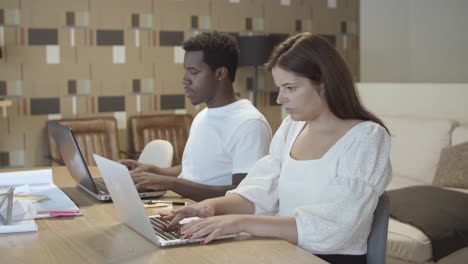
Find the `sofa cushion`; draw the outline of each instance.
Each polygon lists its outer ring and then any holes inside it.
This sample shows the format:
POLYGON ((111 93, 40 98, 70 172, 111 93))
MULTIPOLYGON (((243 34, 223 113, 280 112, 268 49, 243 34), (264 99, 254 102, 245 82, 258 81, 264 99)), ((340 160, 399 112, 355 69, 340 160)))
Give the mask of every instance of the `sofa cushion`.
POLYGON ((424 263, 432 259, 432 247, 429 239, 420 229, 392 218, 390 218, 389 225, 389 229, 387 247, 387 255, 393 258, 405 260, 412 263, 424 263))
POLYGON ((421 185, 426 185, 426 183, 420 180, 412 178, 399 175, 394 173, 391 180, 390 184, 386 187, 386 191, 397 189, 404 188, 412 186, 421 185))
POLYGON ((394 174, 401 175, 405 177, 409 177, 417 181, 430 185, 434 177, 441 150, 449 145, 452 129, 457 123, 451 120, 435 119, 426 119, 382 116, 382 120, 389 129, 392 137, 391 150, 391 159, 394 174))
POLYGON ((468 247, 461 249, 443 258, 436 263, 438 264, 447 264, 466 263, 468 258, 468 247))
POLYGON ((459 126, 454 129, 452 133, 452 140, 451 144, 454 145, 455 145, 463 143, 468 142, 468 125, 462 125, 464 126, 459 126))
POLYGON ((388 256, 387 255, 386 264, 434 264, 434 262, 433 261, 423 262, 416 263, 411 261, 411 262, 404 260, 399 259, 388 256))
MULTIPOLYGON (((403 263, 426 263, 424 264, 432 263, 432 246, 430 241, 426 234, 425 234, 418 228, 406 223, 401 222, 393 218, 390 218, 388 230, 387 255, 389 260, 388 263, 396 264, 403 263)), ((460 254, 465 257, 468 253, 467 248, 464 248, 449 255, 441 259, 438 263, 465 263, 463 262, 445 262, 448 260, 460 260, 460 254)), ((443 188, 449 190, 456 191, 468 194, 468 189, 443 188)))
POLYGON ((433 185, 437 186, 461 188, 468 189, 468 142, 448 147, 443 149, 441 155, 433 182, 433 185))

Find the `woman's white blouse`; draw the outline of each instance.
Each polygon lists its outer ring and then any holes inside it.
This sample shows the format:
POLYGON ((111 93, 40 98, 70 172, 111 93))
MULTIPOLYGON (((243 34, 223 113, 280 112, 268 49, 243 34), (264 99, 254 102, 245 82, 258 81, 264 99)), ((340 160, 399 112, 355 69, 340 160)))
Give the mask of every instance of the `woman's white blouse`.
POLYGON ((238 194, 255 204, 255 214, 277 215, 296 218, 299 246, 315 254, 365 254, 367 250, 367 240, 378 199, 391 179, 390 148, 390 137, 384 128, 376 123, 368 121, 357 124, 332 146, 321 159, 313 160, 294 160, 290 155, 292 146, 305 123, 293 121, 287 116, 275 135, 270 147, 270 154, 259 160, 247 176, 236 189, 229 191, 228 194, 238 194))

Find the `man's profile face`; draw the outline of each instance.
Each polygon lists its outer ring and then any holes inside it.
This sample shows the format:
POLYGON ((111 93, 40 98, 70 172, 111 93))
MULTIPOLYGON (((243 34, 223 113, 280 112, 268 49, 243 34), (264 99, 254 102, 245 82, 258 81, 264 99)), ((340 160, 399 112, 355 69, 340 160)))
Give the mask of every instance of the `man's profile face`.
POLYGON ((216 78, 215 73, 211 69, 203 60, 203 51, 190 51, 185 53, 184 60, 184 71, 183 82, 185 94, 191 101, 192 105, 197 105, 203 103, 209 103, 213 98, 216 92, 216 78))

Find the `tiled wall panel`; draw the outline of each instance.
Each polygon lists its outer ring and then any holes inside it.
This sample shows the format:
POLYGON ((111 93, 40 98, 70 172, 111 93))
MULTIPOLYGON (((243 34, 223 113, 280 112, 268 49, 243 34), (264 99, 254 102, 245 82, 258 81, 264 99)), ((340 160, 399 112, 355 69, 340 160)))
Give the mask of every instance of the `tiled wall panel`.
MULTIPOLYGON (((119 140, 122 150, 126 150, 126 118, 133 115, 143 115, 161 113, 188 113, 196 115, 204 106, 193 106, 185 96, 181 85, 183 73, 183 52, 180 46, 183 40, 200 32, 216 30, 244 36, 278 33, 286 35, 306 31, 325 35, 335 41, 335 45, 350 67, 354 76, 359 76, 359 0, 336 0, 337 6, 330 8, 327 0, 243 0, 239 1, 221 0, 56 0, 0 0, 0 46, 2 50, 0 61, 0 98, 13 101, 5 117, 0 113, 0 167, 40 166, 49 164, 45 122, 50 119, 83 117, 114 116, 119 120, 119 140)), ((280 124, 281 107, 275 104, 277 93, 270 73, 259 68, 257 106, 266 116, 275 131, 280 124)), ((251 67, 239 68, 234 86, 236 92, 240 97, 252 99, 253 71, 251 67)))

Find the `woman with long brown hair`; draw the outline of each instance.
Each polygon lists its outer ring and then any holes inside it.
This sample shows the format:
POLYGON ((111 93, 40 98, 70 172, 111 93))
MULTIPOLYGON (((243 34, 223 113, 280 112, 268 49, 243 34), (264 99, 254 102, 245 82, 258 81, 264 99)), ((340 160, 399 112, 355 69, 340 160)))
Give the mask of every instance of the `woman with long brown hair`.
POLYGON ((391 179, 390 150, 390 136, 382 121, 364 108, 361 104, 349 70, 336 49, 325 38, 307 33, 302 33, 286 40, 274 50, 267 65, 279 90, 277 102, 283 106, 288 114, 277 131, 270 146, 270 154, 259 160, 247 176, 236 189, 229 191, 225 197, 210 199, 175 211, 164 218, 171 219, 173 224, 188 216, 203 217, 183 226, 180 232, 193 238, 205 237, 204 242, 208 244, 213 238, 229 233, 248 232, 255 236, 265 236, 279 238, 289 241, 332 263, 366 263, 367 240, 378 199, 391 179))

